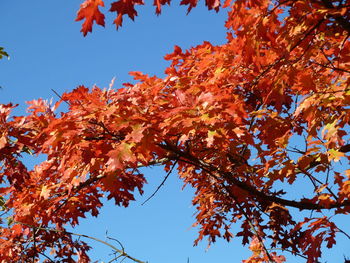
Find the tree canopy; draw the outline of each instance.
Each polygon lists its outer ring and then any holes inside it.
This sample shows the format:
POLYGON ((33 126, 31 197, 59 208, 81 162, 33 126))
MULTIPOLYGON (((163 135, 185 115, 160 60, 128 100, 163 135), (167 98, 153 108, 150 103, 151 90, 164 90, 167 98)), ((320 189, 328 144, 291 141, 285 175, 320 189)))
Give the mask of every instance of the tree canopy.
MULTIPOLYGON (((164 78, 149 76, 140 72, 131 72, 137 83, 127 83, 118 90, 80 87, 63 94, 58 102, 52 105, 41 99, 31 101, 27 116, 10 116, 14 105, 0 105, 0 146, 1 206, 10 216, 1 225, 0 252, 1 262, 29 261, 51 249, 55 258, 64 262, 89 262, 88 245, 75 239, 66 229, 66 223, 75 226, 86 213, 97 216, 102 205, 101 199, 104 193, 118 205, 127 206, 133 200, 135 191, 142 192, 146 179, 138 168, 162 165, 167 173, 176 168, 181 179, 196 190, 192 203, 197 209, 195 225, 200 227, 196 243, 205 238, 210 244, 220 238, 228 239, 240 237, 244 245, 249 244, 253 255, 244 262, 285 262, 285 256, 274 251, 287 251, 303 256, 308 263, 317 262, 324 247, 332 248, 338 235, 350 236, 338 226, 334 219, 336 215, 350 213, 350 140, 350 87, 350 1, 325 0, 271 1, 240 0, 223 2, 207 0, 208 9, 227 8, 228 16, 225 26, 227 30, 227 43, 215 46, 208 42, 184 51, 178 46, 164 58, 171 63, 164 78), (31 170, 26 168, 20 157, 25 154, 44 154, 47 158, 31 170), (308 191, 295 193, 291 190, 301 183, 308 186, 308 191), (68 104, 68 110, 59 112, 57 108, 63 103, 68 104), (304 211, 312 212, 305 216, 304 211)), ((93 22, 105 26, 104 15, 99 8, 104 6, 103 0, 87 0, 81 5, 76 20, 83 20, 82 31, 84 35, 92 31, 93 22)), ((110 12, 117 12, 116 27, 121 26, 124 14, 134 19, 137 13, 133 6, 143 4, 140 0, 120 0, 111 4, 110 12)), ((153 2, 159 15, 162 5, 169 4, 170 0, 153 2)), ((189 11, 197 5, 197 1, 183 0, 189 11)))

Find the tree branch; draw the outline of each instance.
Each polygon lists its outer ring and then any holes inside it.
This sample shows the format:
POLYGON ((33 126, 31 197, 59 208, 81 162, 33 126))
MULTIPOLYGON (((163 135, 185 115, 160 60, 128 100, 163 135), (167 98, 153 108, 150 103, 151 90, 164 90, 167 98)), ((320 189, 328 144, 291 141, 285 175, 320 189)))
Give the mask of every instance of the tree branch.
POLYGON ((27 226, 34 229, 48 231, 53 232, 60 233, 77 236, 86 238, 91 239, 98 242, 103 244, 111 248, 122 256, 123 256, 132 260, 135 262, 140 263, 146 263, 146 262, 139 260, 131 256, 124 251, 124 249, 122 250, 119 249, 113 245, 107 242, 97 238, 83 234, 73 233, 68 231, 55 229, 51 228, 41 227, 42 226, 37 227, 26 223, 16 221, 15 223, 27 226))
POLYGON ((320 63, 316 62, 312 62, 310 63, 315 64, 324 68, 326 68, 331 69, 335 71, 339 71, 347 73, 350 73, 350 71, 345 69, 339 68, 337 67, 324 65, 320 63))
MULTIPOLYGON (((198 159, 190 154, 182 151, 175 146, 169 143, 160 145, 163 149, 167 150, 179 155, 181 157, 189 160, 192 164, 206 172, 216 177, 213 173, 219 174, 221 176, 229 183, 240 188, 261 201, 271 203, 276 203, 281 205, 286 206, 297 208, 301 210, 319 210, 339 208, 343 207, 350 206, 350 200, 346 200, 340 203, 334 203, 326 206, 321 204, 314 203, 310 200, 302 200, 298 201, 285 199, 266 193, 259 189, 251 185, 236 178, 235 175, 229 172, 222 171, 215 167, 203 161, 198 159)), ((232 195, 230 191, 227 192, 232 195)))
POLYGON ((161 183, 157 188, 152 194, 152 195, 147 198, 141 205, 143 205, 151 199, 160 189, 164 184, 172 172, 176 165, 179 159, 176 159, 174 163, 169 171, 161 183))

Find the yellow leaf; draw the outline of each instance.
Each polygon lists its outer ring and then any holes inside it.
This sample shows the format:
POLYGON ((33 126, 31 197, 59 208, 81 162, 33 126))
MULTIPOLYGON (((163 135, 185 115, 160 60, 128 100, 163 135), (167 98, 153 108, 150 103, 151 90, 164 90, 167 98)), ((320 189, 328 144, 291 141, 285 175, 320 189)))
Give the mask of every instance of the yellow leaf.
POLYGON ((41 190, 40 195, 40 197, 43 197, 44 199, 48 199, 50 195, 50 191, 46 185, 44 185, 41 190))
POLYGON ((206 140, 207 142, 207 146, 209 147, 213 145, 214 140, 214 136, 218 134, 217 133, 216 131, 208 131, 208 136, 206 140))
POLYGON ((321 193, 326 187, 327 189, 328 184, 324 184, 320 186, 316 191, 317 193, 321 193))
POLYGON ((341 159, 340 158, 345 156, 346 155, 342 152, 340 152, 334 149, 330 149, 328 152, 329 156, 330 159, 336 162, 337 162, 341 159))

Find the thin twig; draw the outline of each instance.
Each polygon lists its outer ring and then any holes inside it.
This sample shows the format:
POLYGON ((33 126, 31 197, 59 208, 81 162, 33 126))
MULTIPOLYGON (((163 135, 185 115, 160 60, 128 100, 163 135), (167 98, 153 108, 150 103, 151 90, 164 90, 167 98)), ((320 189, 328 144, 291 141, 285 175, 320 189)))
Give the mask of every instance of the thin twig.
POLYGON ((350 73, 350 71, 345 69, 339 68, 336 67, 332 65, 332 67, 325 65, 322 64, 317 62, 311 61, 312 64, 315 64, 324 68, 333 69, 331 70, 339 71, 347 73, 350 73))
POLYGON ((337 227, 337 230, 341 233, 345 235, 348 239, 350 239, 350 235, 341 229, 337 227))
POLYGON ((88 235, 75 233, 64 230, 52 229, 54 228, 39 227, 33 226, 29 224, 17 221, 15 223, 27 226, 32 228, 59 233, 60 233, 82 237, 90 239, 96 241, 105 245, 111 248, 115 251, 119 253, 123 256, 132 260, 135 262, 140 263, 146 263, 146 262, 139 260, 129 255, 125 252, 119 249, 113 245, 107 242, 102 240, 95 237, 89 236, 88 235))
POLYGON ((38 252, 38 253, 46 258, 51 262, 55 263, 55 261, 54 261, 49 257, 45 254, 41 252, 38 252))
POLYGON ((153 193, 153 194, 144 201, 141 205, 143 205, 151 199, 160 189, 164 184, 172 172, 177 163, 179 159, 176 159, 173 165, 161 183, 153 193))
POLYGON ((108 239, 115 241, 121 246, 123 253, 125 250, 123 244, 118 240, 114 238, 107 236, 108 239))
POLYGON ((36 244, 36 233, 35 228, 31 228, 33 229, 33 247, 34 251, 33 256, 33 263, 35 263, 35 257, 36 257, 35 255, 37 251, 36 244))
POLYGON ((63 99, 61 95, 53 89, 50 90, 55 93, 56 97, 57 96, 68 105, 70 106, 70 103, 63 99))

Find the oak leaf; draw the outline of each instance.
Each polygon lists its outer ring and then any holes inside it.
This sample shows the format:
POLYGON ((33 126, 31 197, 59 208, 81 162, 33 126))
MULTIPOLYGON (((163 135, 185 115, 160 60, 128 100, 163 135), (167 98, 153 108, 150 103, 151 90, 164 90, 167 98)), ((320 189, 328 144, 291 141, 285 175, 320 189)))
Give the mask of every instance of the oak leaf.
POLYGON ((76 21, 85 20, 82 26, 81 31, 82 32, 84 36, 86 36, 88 32, 92 32, 92 26, 95 21, 98 25, 105 26, 105 18, 104 14, 100 13, 99 6, 104 6, 104 4, 103 0, 86 0, 85 2, 81 4, 80 8, 77 14, 76 21))

